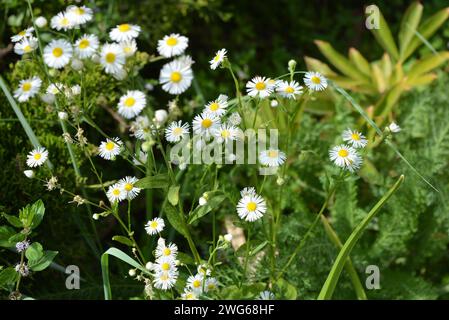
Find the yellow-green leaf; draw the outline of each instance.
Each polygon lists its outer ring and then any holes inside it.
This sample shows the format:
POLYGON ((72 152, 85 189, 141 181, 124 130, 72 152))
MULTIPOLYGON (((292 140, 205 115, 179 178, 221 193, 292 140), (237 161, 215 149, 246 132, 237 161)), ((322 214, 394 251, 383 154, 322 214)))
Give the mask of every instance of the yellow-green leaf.
POLYGON ((379 43, 390 55, 393 59, 398 60, 399 56, 398 50, 389 27, 381 12, 379 10, 379 28, 372 28, 371 31, 376 39, 379 43))
POLYGON ((401 23, 398 39, 399 37, 400 55, 402 59, 406 51, 410 42, 415 35, 415 31, 417 30, 422 15, 423 7, 419 2, 413 2, 406 11, 402 20, 401 23))
POLYGON ((368 76, 371 76, 371 71, 369 62, 368 62, 358 50, 352 47, 349 50, 349 58, 352 64, 354 64, 357 68, 361 72, 368 76))
POLYGON ((413 79, 436 68, 445 62, 449 59, 449 50, 444 52, 440 52, 438 55, 430 54, 423 58, 414 62, 407 75, 408 79, 413 79))

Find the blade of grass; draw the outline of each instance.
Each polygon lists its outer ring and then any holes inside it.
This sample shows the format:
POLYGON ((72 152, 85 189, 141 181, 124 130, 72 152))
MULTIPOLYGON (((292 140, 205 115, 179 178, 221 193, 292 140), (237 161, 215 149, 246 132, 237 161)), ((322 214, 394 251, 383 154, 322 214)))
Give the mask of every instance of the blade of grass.
POLYGON ((362 235, 364 230, 372 219, 396 191, 404 180, 404 175, 401 175, 396 182, 390 189, 375 205, 361 222, 357 226, 348 238, 340 251, 324 284, 318 297, 318 300, 327 300, 331 299, 336 286, 344 266, 352 250, 355 246, 362 235))

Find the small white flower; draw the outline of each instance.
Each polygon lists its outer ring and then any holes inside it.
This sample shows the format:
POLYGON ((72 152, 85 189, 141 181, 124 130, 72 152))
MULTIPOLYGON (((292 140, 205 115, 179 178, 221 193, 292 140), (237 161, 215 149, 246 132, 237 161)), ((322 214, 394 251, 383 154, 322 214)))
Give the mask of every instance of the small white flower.
POLYGON ((158 109, 157 111, 156 109, 154 116, 154 120, 159 126, 163 125, 166 121, 168 117, 168 113, 166 110, 162 109, 158 109))
POLYGON ((286 157, 285 153, 277 149, 267 149, 269 150, 264 150, 259 153, 259 160, 262 165, 272 167, 277 167, 281 165, 285 162, 286 157))
POLYGON ((41 79, 39 77, 35 76, 33 77, 28 79, 24 79, 19 82, 19 86, 18 87, 14 92, 14 97, 20 102, 24 102, 35 96, 39 91, 41 87, 42 83, 41 79))
POLYGON ((354 148, 347 145, 339 145, 332 148, 329 152, 329 156, 331 160, 338 166, 342 168, 346 169, 352 172, 356 170, 360 167, 362 163, 362 159, 354 148))
POLYGON ((199 198, 199 206, 203 206, 207 204, 207 198, 206 198, 202 196, 202 197, 199 198))
POLYGON ((226 109, 228 106, 228 96, 221 94, 220 94, 218 98, 215 100, 208 103, 205 107, 205 111, 216 115, 220 117, 226 113, 226 109))
POLYGON ((62 92, 64 88, 64 85, 62 83, 56 82, 58 83, 51 83, 47 88, 46 93, 49 94, 56 95, 62 92))
POLYGON ((215 131, 217 129, 220 127, 220 118, 215 115, 208 112, 204 112, 195 117, 192 124, 194 132, 203 136, 204 137, 210 137, 215 131))
POLYGON ((69 16, 66 12, 61 12, 56 15, 57 16, 52 17, 51 22, 50 21, 51 28, 55 29, 59 31, 62 30, 66 31, 75 27, 76 24, 75 24, 73 20, 70 19, 73 17, 69 16))
POLYGON ((72 66, 73 70, 78 71, 82 70, 84 68, 84 64, 83 63, 80 59, 74 58, 73 57, 71 64, 71 68, 72 66))
MULTIPOLYGON (((170 243, 167 246, 164 239, 164 241, 160 240, 162 241, 158 241, 158 244, 155 251, 155 256, 156 258, 167 257, 172 258, 174 261, 178 252, 178 246, 177 248, 176 244, 170 243)), ((162 220, 162 224, 163 222, 164 221, 160 218, 156 218, 162 220)))
POLYGON ((135 177, 127 176, 126 177, 120 180, 119 182, 122 186, 125 191, 127 199, 131 200, 133 199, 140 193, 141 189, 134 186, 134 184, 139 180, 135 177))
POLYGON ((126 57, 130 57, 134 55, 137 50, 137 44, 135 40, 133 39, 129 40, 128 40, 120 42, 119 44, 121 47, 126 57))
POLYGON ((107 160, 111 160, 115 158, 116 156, 120 154, 121 150, 121 147, 123 143, 119 138, 116 138, 110 139, 109 138, 102 142, 101 143, 99 147, 99 155, 103 158, 107 160))
POLYGON ((344 141, 348 142, 349 143, 355 148, 362 148, 366 146, 368 142, 364 135, 359 132, 351 130, 349 128, 343 132, 342 136, 344 141))
POLYGON ((304 82, 307 87, 311 90, 314 91, 320 91, 324 90, 327 86, 327 80, 324 76, 317 72, 307 72, 304 77, 304 82))
POLYGON ((397 133, 401 131, 401 129, 399 125, 398 125, 394 122, 392 122, 388 127, 389 130, 393 133, 397 133))
POLYGON ((217 129, 213 130, 212 135, 216 138, 218 143, 233 141, 237 139, 239 134, 239 129, 229 124, 221 124, 217 129))
POLYGON ((32 179, 30 178, 34 178, 35 174, 36 173, 32 170, 26 170, 23 172, 26 177, 32 179))
POLYGON ((137 38, 141 30, 141 29, 138 25, 128 24, 124 23, 126 24, 122 24, 118 25, 110 31, 109 35, 112 40, 117 42, 121 42, 133 39, 133 38, 137 38))
POLYGON ((242 120, 241 117, 238 112, 234 112, 229 116, 228 121, 229 123, 235 126, 241 125, 240 124, 242 120))
POLYGON ((246 187, 240 191, 241 198, 242 197, 249 196, 253 196, 257 195, 256 190, 254 187, 246 187))
POLYGON ((198 300, 198 298, 196 294, 192 291, 188 289, 187 288, 184 292, 184 293, 181 294, 181 298, 184 300, 198 300))
POLYGON ((61 120, 66 120, 68 119, 68 115, 67 112, 58 112, 58 118, 61 120))
POLYGON ((275 86, 271 79, 265 77, 261 77, 257 76, 258 77, 255 77, 251 80, 247 82, 246 87, 248 95, 254 97, 266 98, 267 97, 273 92, 275 86))
POLYGON ((36 167, 40 166, 45 163, 45 162, 48 158, 48 152, 45 148, 41 147, 38 147, 30 152, 27 156, 27 165, 30 167, 36 167))
POLYGON ((122 70, 125 63, 125 57, 124 53, 122 49, 118 44, 113 43, 111 44, 107 43, 102 46, 100 54, 100 62, 103 67, 107 73, 112 74, 116 74, 122 70))
POLYGON ((81 59, 89 58, 92 57, 99 47, 99 41, 97 36, 92 34, 84 34, 83 36, 77 39, 74 46, 76 55, 81 59))
POLYGON ((262 291, 256 299, 257 300, 275 300, 275 295, 271 292, 267 290, 266 291, 262 291))
POLYGON ((211 70, 215 70, 221 64, 226 57, 227 50, 223 48, 224 49, 222 49, 218 51, 217 52, 213 59, 209 61, 211 70))
POLYGON ((165 136, 167 141, 172 142, 178 142, 189 135, 189 124, 187 123, 183 124, 181 120, 177 121, 173 121, 165 130, 165 136))
POLYGON ((165 226, 165 223, 163 219, 157 217, 147 222, 146 226, 145 224, 145 229, 148 234, 151 235, 162 232, 165 226))
POLYGON ((218 287, 218 282, 216 278, 210 277, 212 278, 207 278, 205 282, 205 292, 213 291, 217 289, 218 287))
POLYGON ((107 195, 108 198, 111 203, 119 202, 125 199, 126 197, 126 193, 124 189, 120 183, 115 183, 108 188, 107 195))
POLYGON ((233 238, 232 234, 231 234, 227 233, 229 234, 224 235, 224 240, 227 242, 231 242, 233 238))
POLYGON ((187 90, 190 86, 193 79, 193 75, 191 65, 182 60, 177 59, 169 63, 165 64, 162 68, 160 72, 159 81, 162 85, 162 89, 167 92, 171 94, 176 95, 180 94, 187 90))
POLYGON ((27 53, 29 53, 33 51, 38 47, 38 43, 37 38, 33 37, 29 37, 22 40, 14 45, 14 52, 19 55, 23 55, 27 53))
POLYGON ((66 14, 70 21, 75 25, 80 25, 85 23, 89 21, 93 18, 93 10, 85 6, 80 6, 80 7, 73 5, 72 5, 67 8, 66 13, 66 14))
POLYGON ((272 108, 276 108, 278 105, 278 101, 275 99, 274 99, 270 101, 270 105, 272 108))
POLYGON ((174 34, 167 35, 162 39, 158 41, 157 49, 160 55, 167 58, 183 54, 185 50, 188 46, 188 38, 184 36, 178 34, 172 33, 174 34))
POLYGON ((136 90, 130 90, 124 95, 120 98, 118 105, 118 112, 124 117, 128 119, 134 118, 136 116, 145 108, 146 104, 146 98, 144 93, 140 91, 136 90))
POLYGON ((178 272, 159 272, 154 275, 154 278, 153 283, 155 288, 163 290, 167 290, 172 288, 175 284, 177 280, 178 274, 178 272))
POLYGON ((25 39, 33 36, 34 28, 32 27, 30 27, 26 29, 11 37, 11 41, 14 42, 18 42, 25 39))
POLYGON ((255 221, 261 218, 267 209, 266 203, 264 199, 259 195, 255 194, 253 195, 249 195, 242 197, 239 201, 237 205, 237 211, 240 218, 245 220, 251 222, 255 221))
POLYGON ((75 85, 70 88, 72 95, 74 95, 75 96, 80 94, 81 92, 81 86, 79 85, 75 85))
POLYGON ((187 284, 186 286, 192 290, 195 294, 201 294, 203 290, 203 284, 204 278, 201 274, 197 274, 194 276, 189 276, 189 278, 187 280, 187 284))
POLYGON ((47 24, 47 19, 45 17, 41 16, 40 16, 35 19, 35 23, 37 27, 42 28, 46 26, 47 24))
POLYGON ((163 257, 158 258, 156 262, 153 266, 153 270, 157 273, 164 272, 175 272, 178 270, 177 269, 174 258, 168 257, 163 256, 163 257))
POLYGON ((67 65, 72 57, 73 51, 71 44, 67 40, 61 39, 55 39, 50 42, 44 49, 44 61, 50 68, 60 69, 67 65))
POLYGON ((302 94, 302 86, 298 85, 300 84, 294 80, 290 82, 284 81, 280 81, 277 86, 276 91, 283 97, 290 99, 296 99, 296 96, 302 94))

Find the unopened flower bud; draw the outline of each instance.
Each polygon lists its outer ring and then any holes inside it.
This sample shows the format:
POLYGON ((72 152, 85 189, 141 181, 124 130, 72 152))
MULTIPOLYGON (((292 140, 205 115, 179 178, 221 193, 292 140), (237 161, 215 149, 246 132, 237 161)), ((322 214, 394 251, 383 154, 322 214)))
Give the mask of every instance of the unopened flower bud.
POLYGON ((58 112, 58 116, 60 120, 67 120, 68 118, 68 114, 65 112, 58 112))
POLYGON ((32 179, 30 178, 34 178, 35 174, 33 170, 26 170, 23 172, 26 177, 32 179))
POLYGON ((272 101, 271 99, 270 106, 274 108, 278 106, 278 101, 275 99, 273 99, 272 101))
POLYGON ((135 277, 136 275, 136 270, 134 269, 130 269, 128 273, 130 275, 128 276, 135 277))
POLYGON ((41 16, 40 16, 35 19, 35 23, 37 27, 42 28, 46 26, 47 24, 47 19, 45 17, 41 16))
POLYGON ((160 109, 155 111, 155 121, 159 124, 161 125, 164 124, 167 119, 168 115, 167 111, 163 109, 160 109))
POLYGON ((232 234, 228 233, 229 234, 224 235, 224 240, 228 242, 231 242, 233 237, 232 234))
POLYGON ((290 72, 294 72, 297 64, 296 60, 291 59, 288 63, 288 68, 290 72))
POLYGON ((74 58, 76 59, 73 59, 71 63, 71 67, 76 71, 79 71, 83 69, 84 65, 82 61, 78 59, 74 58))

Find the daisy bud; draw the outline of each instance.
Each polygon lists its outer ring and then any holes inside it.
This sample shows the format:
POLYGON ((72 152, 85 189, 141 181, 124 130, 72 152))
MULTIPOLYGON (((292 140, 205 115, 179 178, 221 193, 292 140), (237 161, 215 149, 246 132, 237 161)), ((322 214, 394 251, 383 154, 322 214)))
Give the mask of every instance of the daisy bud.
POLYGON ((272 101, 271 99, 270 106, 274 108, 278 106, 278 101, 275 99, 273 99, 272 101))
POLYGON ((397 133, 401 131, 401 129, 399 125, 398 125, 394 122, 392 122, 388 127, 389 131, 393 133, 397 133))
POLYGON ((178 266, 181 264, 180 260, 175 260, 175 265, 178 266))
POLYGON ((294 72, 296 67, 297 63, 295 60, 291 59, 288 63, 288 68, 290 72, 294 72))
POLYGON ((152 270, 153 269, 153 265, 155 265, 151 262, 148 262, 145 266, 146 269, 148 270, 152 270))
POLYGON ((207 204, 207 199, 204 197, 200 197, 199 200, 199 205, 201 206, 205 206, 203 205, 207 204))
POLYGON ((144 86, 147 91, 151 91, 154 90, 154 85, 150 83, 146 83, 145 86, 144 86))
POLYGON ((187 166, 187 164, 185 163, 180 163, 179 166, 180 171, 181 170, 185 170, 187 166))
POLYGON ((277 185, 281 186, 282 185, 286 182, 285 181, 282 177, 278 177, 276 181, 277 185))
POLYGON ((120 80, 124 80, 127 76, 128 74, 125 69, 119 69, 116 73, 112 74, 114 78, 120 81, 120 80))
POLYGON ((34 178, 35 174, 33 170, 26 170, 23 172, 26 177, 32 179, 30 178, 34 178))
POLYGON ((100 63, 100 56, 98 54, 94 54, 91 58, 91 60, 95 63, 100 63))
POLYGON ((228 234, 230 233, 227 234, 224 236, 224 240, 228 242, 231 242, 233 237, 232 238, 232 234, 228 234))
POLYGON ((70 88, 73 95, 79 95, 81 93, 81 89, 80 85, 75 85, 70 88))
POLYGON ((93 214, 92 217, 94 220, 98 220, 100 216, 98 215, 100 214, 93 214))
POLYGON ((45 103, 50 105, 54 103, 55 99, 55 95, 51 94, 52 93, 49 93, 41 95, 41 100, 45 103))
POLYGON ((159 124, 164 124, 167 119, 168 115, 167 111, 163 109, 160 109, 155 111, 155 121, 159 124))
POLYGON ((37 27, 42 28, 46 26, 47 24, 47 19, 45 17, 41 16, 38 17, 34 20, 36 21, 34 21, 37 27))
POLYGON ((136 275, 136 270, 134 269, 130 269, 128 273, 130 275, 128 276, 135 277, 136 275))
POLYGON ((57 70, 52 68, 53 69, 49 69, 49 72, 50 76, 55 77, 58 73, 58 71, 57 70))
POLYGON ((65 112, 58 112, 58 116, 60 120, 67 120, 68 118, 68 114, 65 112))
POLYGON ((151 143, 147 141, 148 142, 144 142, 141 147, 141 148, 143 152, 147 152, 151 150, 152 146, 152 144, 151 143))
POLYGON ((71 67, 76 71, 79 71, 83 69, 84 65, 82 61, 78 59, 73 59, 71 63, 71 67))

